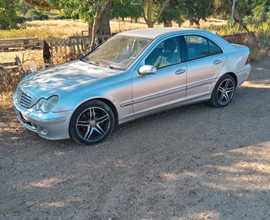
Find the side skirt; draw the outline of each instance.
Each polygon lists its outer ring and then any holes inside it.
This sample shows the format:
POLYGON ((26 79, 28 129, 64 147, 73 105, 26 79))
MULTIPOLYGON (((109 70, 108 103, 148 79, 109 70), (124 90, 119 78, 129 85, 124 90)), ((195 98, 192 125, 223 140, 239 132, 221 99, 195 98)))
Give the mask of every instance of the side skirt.
POLYGON ((208 95, 205 95, 194 98, 187 100, 181 102, 175 103, 165 106, 155 109, 145 112, 133 115, 126 118, 121 119, 119 120, 119 124, 121 124, 144 117, 158 113, 164 111, 187 105, 196 103, 200 102, 207 101, 211 98, 211 94, 206 94, 208 95))

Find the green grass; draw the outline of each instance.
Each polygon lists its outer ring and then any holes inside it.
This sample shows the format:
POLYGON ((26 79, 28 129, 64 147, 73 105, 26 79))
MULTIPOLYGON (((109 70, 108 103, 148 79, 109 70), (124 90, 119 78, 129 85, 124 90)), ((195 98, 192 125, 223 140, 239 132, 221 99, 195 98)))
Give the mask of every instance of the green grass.
POLYGON ((60 10, 52 9, 54 10, 48 11, 42 11, 42 13, 49 16, 49 18, 54 18, 62 14, 60 10))
MULTIPOLYGON (((214 33, 219 35, 221 36, 226 35, 230 35, 240 33, 246 33, 246 30, 239 24, 236 25, 232 27, 230 25, 222 26, 210 26, 210 27, 205 30, 207 30, 214 33)), ((267 23, 263 23, 259 25, 252 25, 254 24, 247 25, 247 27, 249 31, 258 32, 264 31, 265 32, 270 31, 270 25, 267 23)))

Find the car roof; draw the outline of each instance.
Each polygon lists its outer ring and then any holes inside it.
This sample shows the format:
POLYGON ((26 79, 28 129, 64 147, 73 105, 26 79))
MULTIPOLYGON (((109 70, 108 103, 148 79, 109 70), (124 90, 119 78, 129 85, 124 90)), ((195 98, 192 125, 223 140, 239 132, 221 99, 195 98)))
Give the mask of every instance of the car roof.
POLYGON ((180 32, 193 31, 200 32, 204 30, 202 30, 191 28, 176 28, 166 27, 164 28, 154 28, 136 29, 130 30, 123 32, 119 33, 118 35, 130 36, 139 37, 149 38, 153 39, 158 37, 159 36, 164 35, 169 33, 180 32))

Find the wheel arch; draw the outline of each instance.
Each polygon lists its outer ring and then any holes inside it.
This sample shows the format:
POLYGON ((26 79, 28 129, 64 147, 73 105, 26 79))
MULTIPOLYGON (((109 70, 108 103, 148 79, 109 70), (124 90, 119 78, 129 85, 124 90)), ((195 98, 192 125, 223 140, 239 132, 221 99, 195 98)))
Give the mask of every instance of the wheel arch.
MULTIPOLYGON (((103 98, 96 98, 91 100, 98 100, 103 102, 109 106, 113 112, 115 119, 115 123, 118 124, 118 112, 115 106, 110 100, 103 98)), ((90 101, 89 99, 88 101, 90 101)))
POLYGON ((224 73, 220 78, 225 75, 229 75, 233 77, 235 81, 236 85, 237 88, 238 83, 238 79, 236 74, 232 72, 226 72, 228 73, 224 73))
MULTIPOLYGON (((109 100, 105 98, 100 97, 96 97, 92 99, 89 99, 85 100, 78 105, 76 107, 73 111, 73 112, 70 118, 72 118, 73 115, 76 110, 77 109, 82 105, 87 102, 92 101, 98 100, 103 102, 108 105, 111 109, 115 118, 115 123, 118 124, 119 124, 118 120, 119 120, 118 112, 114 104, 109 100)), ((70 125, 70 122, 69 123, 70 125)))

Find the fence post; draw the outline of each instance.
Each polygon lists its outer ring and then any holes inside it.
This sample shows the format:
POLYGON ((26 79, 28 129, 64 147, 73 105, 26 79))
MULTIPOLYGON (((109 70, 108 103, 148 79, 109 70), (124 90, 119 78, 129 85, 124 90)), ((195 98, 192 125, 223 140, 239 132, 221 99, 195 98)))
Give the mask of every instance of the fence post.
POLYGON ((86 54, 87 49, 86 44, 86 39, 84 35, 83 38, 84 51, 86 54))
POLYGON ((74 56, 76 52, 75 47, 75 41, 73 39, 72 44, 74 54, 73 52, 74 56))
POLYGON ((76 36, 76 39, 78 52, 80 54, 79 40, 78 36, 76 36))
POLYGON ((65 53, 65 60, 67 63, 67 49, 66 46, 67 48, 66 42, 64 39, 64 43, 65 53))

